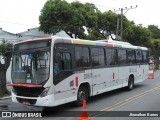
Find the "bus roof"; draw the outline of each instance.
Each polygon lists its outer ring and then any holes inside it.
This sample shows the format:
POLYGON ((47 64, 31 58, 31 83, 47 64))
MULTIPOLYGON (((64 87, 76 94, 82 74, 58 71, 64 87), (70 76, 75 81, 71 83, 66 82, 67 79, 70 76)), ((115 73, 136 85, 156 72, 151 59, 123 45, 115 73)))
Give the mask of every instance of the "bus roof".
POLYGON ((139 46, 135 46, 127 42, 116 41, 112 40, 99 40, 93 41, 89 40, 79 39, 67 38, 54 36, 50 36, 50 37, 39 38, 35 38, 27 40, 21 41, 17 43, 16 44, 28 42, 32 41, 43 40, 47 40, 51 39, 54 40, 55 43, 69 43, 76 44, 87 45, 100 46, 113 47, 126 48, 137 49, 148 50, 148 48, 139 46))
POLYGON ((111 40, 113 41, 105 41, 107 42, 99 41, 93 41, 89 40, 77 39, 66 38, 68 39, 64 38, 61 38, 63 39, 63 43, 66 43, 64 42, 68 43, 68 41, 71 41, 72 44, 76 44, 89 45, 100 46, 113 47, 126 48, 137 49, 148 50, 148 48, 147 47, 135 46, 127 42, 115 41, 111 40))
POLYGON ((27 42, 34 41, 43 40, 47 40, 52 39, 51 35, 50 37, 47 37, 35 38, 25 40, 15 43, 18 44, 27 42))

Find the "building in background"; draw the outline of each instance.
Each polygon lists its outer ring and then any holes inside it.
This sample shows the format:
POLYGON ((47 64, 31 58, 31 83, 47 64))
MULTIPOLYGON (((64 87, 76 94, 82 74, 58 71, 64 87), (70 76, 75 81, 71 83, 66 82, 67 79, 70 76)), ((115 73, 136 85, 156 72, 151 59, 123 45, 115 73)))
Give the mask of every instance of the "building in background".
MULTIPOLYGON (((26 30, 28 31, 21 32, 16 34, 5 31, 1 28, 0 29, 0 44, 2 40, 6 40, 14 44, 19 41, 26 40, 26 39, 30 39, 40 37, 47 37, 53 35, 51 34, 45 34, 44 32, 40 31, 39 32, 39 27, 35 27, 37 28, 33 28, 26 30)), ((71 37, 67 35, 64 31, 61 31, 57 33, 53 36, 65 37, 69 38, 71 37)))
POLYGON ((13 43, 17 41, 18 41, 18 36, 17 38, 16 34, 5 31, 1 28, 0 29, 0 42, 1 44, 2 40, 6 40, 12 43, 13 43))

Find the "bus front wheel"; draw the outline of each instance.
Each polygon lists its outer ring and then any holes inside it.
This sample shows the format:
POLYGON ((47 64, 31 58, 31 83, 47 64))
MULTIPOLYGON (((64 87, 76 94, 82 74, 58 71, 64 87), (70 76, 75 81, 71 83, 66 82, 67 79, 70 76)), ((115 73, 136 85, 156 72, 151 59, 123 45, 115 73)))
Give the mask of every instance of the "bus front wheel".
POLYGON ((78 106, 82 106, 83 102, 83 100, 87 100, 86 101, 88 100, 88 95, 89 97, 88 92, 88 91, 86 87, 84 86, 80 86, 80 87, 77 94, 77 98, 76 105, 78 106))

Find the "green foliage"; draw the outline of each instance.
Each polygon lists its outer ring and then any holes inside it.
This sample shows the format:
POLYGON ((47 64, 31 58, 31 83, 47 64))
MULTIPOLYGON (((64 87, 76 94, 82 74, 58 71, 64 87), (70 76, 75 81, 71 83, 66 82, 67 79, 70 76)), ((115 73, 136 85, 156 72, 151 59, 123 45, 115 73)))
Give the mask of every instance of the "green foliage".
POLYGON ((3 94, 7 93, 6 84, 6 72, 10 64, 11 57, 11 53, 13 45, 13 44, 10 43, 4 40, 3 40, 1 44, 0 42, 0 55, 4 56, 5 60, 4 58, 5 63, 3 65, 0 60, 0 95, 5 95, 3 94))
POLYGON ((154 38, 150 39, 148 43, 149 43, 148 46, 148 47, 152 49, 152 54, 153 54, 158 50, 156 49, 160 49, 160 39, 152 39, 154 38))
POLYGON ((159 70, 159 64, 160 50, 160 39, 153 39, 153 38, 148 42, 150 43, 148 47, 149 49, 150 47, 150 54, 155 60, 156 69, 157 67, 159 70))
POLYGON ((152 38, 157 39, 159 39, 160 37, 160 28, 159 30, 158 26, 153 25, 149 25, 148 28, 150 30, 152 37, 152 38))
MULTIPOLYGON (((40 30, 46 32, 44 33, 52 34, 56 34, 56 33, 61 31, 62 30, 66 32, 71 38, 92 39, 103 39, 107 37, 110 33, 114 33, 116 32, 117 24, 117 20, 120 16, 115 13, 111 12, 113 11, 108 11, 103 13, 94 6, 96 5, 88 3, 84 4, 77 2, 68 3, 64 0, 48 0, 45 4, 41 11, 41 13, 39 17, 40 25, 40 30)), ((124 15, 123 21, 124 27, 124 28, 129 26, 130 22, 124 15)))
POLYGON ((109 11, 107 12, 106 12, 99 14, 99 20, 98 18, 99 22, 98 20, 98 26, 100 30, 101 32, 102 30, 102 32, 104 35, 104 37, 106 32, 110 32, 115 33, 115 32, 117 25, 117 21, 118 15, 112 12, 113 11, 109 11))
POLYGON ((5 53, 13 51, 12 50, 13 44, 8 42, 4 40, 3 40, 1 44, 0 45, 0 54, 5 55, 3 56, 7 55, 5 53))
POLYGON ((94 30, 90 31, 86 37, 87 39, 92 40, 98 40, 105 39, 105 36, 97 30, 96 29, 92 29, 94 30))
POLYGON ((151 37, 151 35, 150 31, 146 28, 140 26, 132 25, 126 32, 125 36, 124 37, 126 40, 132 44, 142 46, 148 45, 147 44, 151 37))
POLYGON ((71 3, 72 10, 74 14, 73 15, 73 19, 70 21, 72 21, 70 25, 72 26, 70 27, 69 25, 68 28, 66 31, 66 34, 68 30, 69 31, 75 35, 75 38, 81 38, 85 39, 86 37, 85 31, 89 32, 97 26, 97 14, 96 16, 98 9, 92 4, 88 4, 90 3, 83 4, 78 2, 75 2, 71 3), (73 31, 70 31, 71 30, 73 31))
POLYGON ((41 15, 39 16, 40 26, 40 30, 44 31, 46 33, 50 34, 54 34, 62 30, 65 30, 67 26, 68 26, 70 22, 71 24, 72 12, 73 12, 71 8, 71 5, 65 1, 59 0, 48 0, 45 4, 42 10, 41 11, 41 15))
POLYGON ((40 30, 45 32, 46 33, 50 34, 54 34, 63 30, 72 38, 74 37, 77 38, 77 37, 81 38, 85 38, 85 26, 88 31, 95 27, 97 23, 97 18, 96 13, 98 9, 92 4, 87 3, 85 4, 80 3, 78 2, 68 3, 64 0, 48 0, 41 11, 41 15, 39 16, 40 26, 40 30))
MULTIPOLYGON (((101 39, 105 39, 109 35, 112 33, 116 34, 117 24, 117 19, 121 17, 121 16, 111 11, 102 12, 93 4, 87 3, 83 4, 79 2, 75 2, 69 3, 64 0, 48 0, 45 4, 41 11, 41 13, 39 17, 40 25, 40 30, 46 32, 44 33, 54 34, 61 31, 62 30, 66 32, 71 38, 77 38, 94 40, 101 39)), ((160 45, 155 42, 153 42, 152 38, 157 39, 159 39, 156 41, 159 41, 160 35, 160 30, 157 26, 153 25, 149 25, 148 28, 143 27, 139 26, 136 26, 133 21, 129 21, 124 15, 123 18, 123 38, 127 41, 135 45, 143 46, 147 46, 154 49, 155 45, 156 45, 160 46, 160 45)), ((119 29, 120 27, 120 21, 119 23, 119 29)), ((118 34, 120 34, 120 31, 118 31, 118 34)), ((156 47, 157 50, 160 47, 156 47)))

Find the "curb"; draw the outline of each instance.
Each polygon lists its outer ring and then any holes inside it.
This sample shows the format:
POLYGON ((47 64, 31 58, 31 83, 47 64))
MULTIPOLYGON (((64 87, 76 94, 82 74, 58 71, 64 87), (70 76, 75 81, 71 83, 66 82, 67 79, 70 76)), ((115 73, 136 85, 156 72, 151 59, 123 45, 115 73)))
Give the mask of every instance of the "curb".
POLYGON ((12 97, 11 96, 8 96, 0 98, 0 100, 8 99, 12 97))

